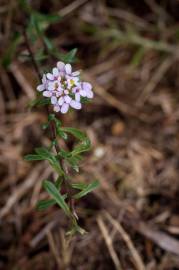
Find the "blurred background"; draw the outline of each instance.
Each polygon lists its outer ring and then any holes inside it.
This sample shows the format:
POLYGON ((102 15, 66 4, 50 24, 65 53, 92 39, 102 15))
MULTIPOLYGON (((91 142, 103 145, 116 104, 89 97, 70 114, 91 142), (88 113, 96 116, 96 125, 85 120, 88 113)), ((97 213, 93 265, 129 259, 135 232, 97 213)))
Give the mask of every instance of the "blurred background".
POLYGON ((175 0, 120 0, 79 0, 71 1, 63 0, 35 1, 1 0, 0 7, 0 269, 15 270, 44 270, 55 269, 100 270, 123 269, 172 270, 179 269, 179 105, 179 1, 175 0), (41 188, 42 181, 52 176, 52 169, 43 162, 28 163, 22 158, 25 154, 33 152, 34 147, 49 144, 49 138, 40 127, 47 119, 45 110, 41 108, 29 109, 28 103, 36 97, 36 87, 40 82, 29 57, 23 32, 27 33, 31 47, 41 72, 51 69, 59 59, 63 60, 67 59, 73 63, 75 69, 82 69, 83 78, 91 82, 94 88, 95 96, 92 102, 84 106, 83 110, 59 116, 65 126, 72 126, 86 131, 92 143, 92 151, 87 154, 80 167, 80 174, 74 174, 72 180, 87 182, 96 179, 100 180, 100 188, 88 195, 75 206, 79 217, 79 223, 89 232, 84 236, 77 235, 71 240, 64 235, 69 224, 61 210, 55 206, 45 211, 37 211, 35 207, 38 200, 46 198, 47 194, 41 188))

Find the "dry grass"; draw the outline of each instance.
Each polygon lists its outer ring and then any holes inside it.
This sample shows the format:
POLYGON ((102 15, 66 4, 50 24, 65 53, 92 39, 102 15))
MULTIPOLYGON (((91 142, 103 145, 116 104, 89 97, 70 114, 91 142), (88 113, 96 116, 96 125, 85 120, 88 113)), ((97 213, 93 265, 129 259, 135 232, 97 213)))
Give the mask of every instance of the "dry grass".
MULTIPOLYGON (((23 42, 19 48, 9 69, 0 66, 0 185, 1 191, 0 208, 0 269, 35 269, 67 269, 90 270, 130 269, 167 270, 179 269, 179 215, 178 208, 179 180, 178 176, 179 160, 178 152, 179 148, 179 99, 178 88, 179 84, 178 51, 178 1, 165 1, 160 5, 153 1, 77 1, 52 1, 51 5, 44 1, 32 1, 35 8, 44 12, 59 11, 64 17, 59 24, 52 26, 48 32, 58 47, 67 50, 77 46, 79 49, 77 67, 84 68, 83 76, 93 83, 96 95, 94 101, 78 113, 72 113, 62 118, 64 125, 79 127, 86 130, 93 144, 93 149, 85 158, 79 175, 74 175, 73 179, 86 181, 97 178, 100 182, 100 188, 85 198, 76 206, 81 224, 89 233, 83 237, 78 235, 71 239, 65 238, 64 231, 67 227, 67 222, 59 209, 54 207, 44 212, 36 212, 35 207, 37 200, 46 198, 46 194, 41 189, 41 183, 44 178, 51 177, 52 173, 46 163, 28 164, 23 159, 23 155, 32 151, 35 146, 48 143, 48 139, 40 127, 46 118, 44 110, 29 111, 27 104, 35 96, 35 86, 39 82, 30 63, 17 56, 26 49, 23 42)), ((20 17, 16 1, 2 1, 0 12, 2 29, 0 33, 0 56, 4 55, 5 49, 11 41, 12 32, 18 29, 20 17)))

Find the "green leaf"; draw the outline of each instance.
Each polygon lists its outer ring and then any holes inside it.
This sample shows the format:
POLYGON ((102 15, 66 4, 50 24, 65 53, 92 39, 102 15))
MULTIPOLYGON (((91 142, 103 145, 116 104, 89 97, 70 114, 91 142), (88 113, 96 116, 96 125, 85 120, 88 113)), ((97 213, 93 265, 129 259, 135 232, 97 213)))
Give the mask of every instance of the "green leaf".
POLYGON ((64 199, 64 197, 60 194, 58 190, 53 183, 47 180, 46 179, 43 183, 43 186, 45 189, 49 194, 56 202, 64 211, 66 215, 70 216, 71 214, 70 210, 64 199))
POLYGON ((69 133, 81 141, 86 139, 87 138, 85 133, 75 128, 67 127, 62 127, 61 130, 65 132, 69 133))
POLYGON ((57 133, 59 136, 65 140, 69 139, 68 138, 68 136, 63 130, 62 132, 61 128, 57 128, 57 133))
MULTIPOLYGON (((56 204, 56 201, 53 199, 50 199, 46 200, 42 200, 38 201, 37 205, 36 206, 37 210, 44 210, 51 206, 52 206, 56 204)), ((67 198, 67 194, 65 194, 62 196, 65 200, 67 198)))
POLYGON ((146 50, 142 47, 138 48, 137 50, 133 56, 131 61, 131 65, 135 66, 135 67, 139 65, 141 62, 146 50))
POLYGON ((56 188, 59 189, 61 188, 61 184, 63 183, 63 178, 60 176, 59 176, 56 181, 55 184, 56 188))
POLYGON ((51 206, 55 205, 56 203, 57 202, 53 199, 50 199, 46 200, 42 200, 38 201, 37 206, 36 205, 37 210, 44 210, 51 206))
POLYGON ((48 98, 40 97, 35 99, 31 101, 30 100, 29 107, 31 108, 35 106, 39 107, 42 106, 51 104, 50 99, 48 98))
POLYGON ((53 168, 61 175, 64 175, 64 173, 60 165, 58 160, 54 154, 50 152, 47 148, 41 147, 40 148, 36 148, 35 150, 36 154, 30 154, 25 156, 25 160, 29 161, 38 160, 48 160, 48 161, 53 168))
POLYGON ((27 155, 23 158, 27 161, 43 160, 45 159, 40 155, 36 154, 29 154, 27 155))
POLYGON ((71 152, 63 150, 62 148, 58 154, 58 156, 63 157, 61 158, 67 159, 71 156, 71 152))
POLYGON ((74 148, 75 149, 71 152, 72 156, 75 156, 81 154, 83 152, 89 151, 91 146, 90 140, 87 138, 80 143, 82 144, 80 144, 74 148))
POLYGON ((11 41, 9 46, 6 48, 5 49, 5 50, 2 57, 1 61, 2 65, 6 68, 8 68, 11 63, 16 52, 18 46, 22 41, 22 35, 21 37, 20 33, 16 32, 14 35, 14 36, 11 41))
POLYGON ((75 195, 74 196, 75 199, 78 199, 84 196, 95 189, 99 186, 99 182, 97 180, 93 182, 88 185, 80 192, 75 195))
POLYGON ((37 148, 36 147, 35 152, 38 154, 42 157, 43 157, 44 160, 48 160, 51 166, 59 173, 61 174, 59 175, 63 175, 64 173, 60 165, 58 160, 57 160, 56 156, 55 156, 50 152, 49 151, 49 150, 43 147, 39 147, 41 148, 37 148))
POLYGON ((82 159, 80 155, 75 155, 77 156, 74 156, 67 158, 67 160, 72 167, 76 172, 79 172, 79 166, 78 165, 80 160, 82 159))
POLYGON ((60 55, 62 56, 60 57, 63 62, 68 63, 73 63, 75 60, 75 56, 77 52, 77 48, 72 49, 71 51, 64 55, 60 55))
POLYGON ((83 190, 86 188, 87 188, 88 185, 84 183, 72 183, 72 187, 76 189, 83 190))

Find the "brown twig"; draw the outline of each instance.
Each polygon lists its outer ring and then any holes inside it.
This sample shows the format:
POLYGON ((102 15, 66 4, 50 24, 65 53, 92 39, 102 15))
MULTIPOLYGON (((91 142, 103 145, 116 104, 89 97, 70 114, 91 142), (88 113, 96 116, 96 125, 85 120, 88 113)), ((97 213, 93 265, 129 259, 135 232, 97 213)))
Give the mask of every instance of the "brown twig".
POLYGON ((118 257, 115 250, 113 246, 112 240, 104 222, 101 216, 100 215, 97 219, 97 222, 100 230, 105 241, 105 242, 110 254, 116 270, 122 270, 122 267, 118 257))

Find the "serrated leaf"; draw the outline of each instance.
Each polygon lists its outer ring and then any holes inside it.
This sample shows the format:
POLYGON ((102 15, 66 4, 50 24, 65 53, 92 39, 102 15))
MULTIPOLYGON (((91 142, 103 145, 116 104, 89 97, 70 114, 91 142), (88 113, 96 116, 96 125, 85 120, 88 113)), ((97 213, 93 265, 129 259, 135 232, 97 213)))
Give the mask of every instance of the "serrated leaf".
POLYGON ((43 186, 45 189, 49 194, 63 210, 64 211, 66 215, 70 216, 71 213, 69 208, 65 201, 63 196, 60 194, 58 190, 52 182, 46 180, 46 181, 43 182, 43 186))
POLYGON ((74 195, 74 198, 77 199, 78 199, 86 195, 90 192, 97 188, 99 186, 99 182, 97 180, 93 182, 88 185, 80 192, 74 195))

